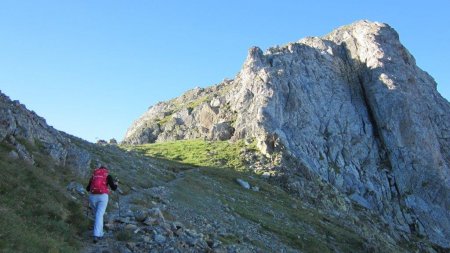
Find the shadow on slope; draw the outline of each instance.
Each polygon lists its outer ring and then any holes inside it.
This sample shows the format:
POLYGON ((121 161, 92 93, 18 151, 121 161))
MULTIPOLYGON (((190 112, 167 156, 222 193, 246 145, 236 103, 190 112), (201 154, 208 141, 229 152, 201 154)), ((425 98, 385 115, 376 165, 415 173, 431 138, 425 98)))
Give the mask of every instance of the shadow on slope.
POLYGON ((242 149, 253 149, 242 143, 218 142, 209 142, 198 140, 191 140, 133 146, 125 147, 146 155, 158 158, 161 165, 181 171, 179 178, 169 183, 172 193, 172 202, 175 207, 171 210, 175 216, 206 234, 215 234, 222 243, 232 245, 245 244, 254 246, 265 251, 273 251, 283 244, 293 249, 309 252, 362 252, 373 251, 406 252, 390 238, 383 238, 384 234, 376 235, 377 231, 370 226, 365 225, 361 222, 350 226, 351 222, 346 221, 347 215, 343 214, 341 217, 331 216, 321 210, 316 209, 299 199, 292 196, 279 187, 271 183, 266 179, 246 169, 246 162, 242 156, 242 149), (246 190, 235 181, 239 178, 249 182, 253 190, 246 190), (353 226, 361 226, 365 233, 358 233, 361 229, 353 226), (374 238, 367 238, 370 234, 374 238))
POLYGON ((68 180, 76 177, 69 169, 55 166, 47 157, 34 154, 35 161, 34 165, 18 160, 10 158, 7 153, 14 149, 3 142, 0 146, 0 175, 1 179, 0 188, 0 252, 79 252, 81 234, 88 229, 88 223, 83 214, 81 205, 70 198, 66 191, 68 180))

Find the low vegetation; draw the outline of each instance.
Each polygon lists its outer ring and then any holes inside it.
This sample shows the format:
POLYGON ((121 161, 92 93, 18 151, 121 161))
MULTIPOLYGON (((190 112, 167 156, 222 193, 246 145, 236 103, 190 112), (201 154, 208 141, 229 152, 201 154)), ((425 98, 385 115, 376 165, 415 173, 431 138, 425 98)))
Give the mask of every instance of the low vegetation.
POLYGON ((80 235, 88 229, 88 223, 83 214, 81 205, 70 198, 66 193, 65 183, 76 177, 66 168, 57 167, 44 157, 35 156, 36 164, 32 165, 25 162, 11 159, 7 155, 9 148, 3 144, 0 148, 0 175, 1 179, 0 188, 0 228, 0 252, 78 252, 80 247, 80 235))
MULTIPOLYGON (((219 141, 188 140, 124 147, 108 146, 94 146, 81 142, 76 144, 88 151, 93 157, 107 163, 115 174, 122 179, 121 188, 126 196, 132 187, 145 189, 163 185, 171 189, 173 203, 184 213, 188 212, 208 218, 210 222, 222 220, 224 212, 257 225, 258 233, 274 236, 290 247, 306 252, 362 252, 366 250, 369 243, 364 235, 359 234, 339 219, 328 216, 321 211, 310 207, 248 169, 248 156, 257 155, 257 150, 254 143, 219 141), (243 179, 253 186, 258 186, 257 190, 246 190, 236 183, 237 178, 243 179), (217 213, 211 210, 212 207, 221 209, 217 213)), ((2 180, 0 187, 0 252, 78 252, 82 246, 82 234, 88 231, 88 221, 82 211, 81 203, 72 199, 66 190, 67 184, 72 180, 83 182, 87 179, 77 177, 69 169, 57 166, 39 152, 39 148, 24 142, 36 161, 34 165, 18 160, 9 158, 8 154, 13 148, 5 144, 0 144, 0 176, 2 180)), ((267 252, 273 251, 264 240, 243 237, 238 233, 229 233, 217 238, 224 244, 238 244, 244 241, 254 245, 267 252)), ((154 200, 148 197, 131 199, 130 203, 137 207, 148 207, 154 200)), ((398 252, 398 248, 377 237, 373 242, 390 252, 398 252)), ((129 232, 114 234, 117 241, 128 241, 132 236, 129 232)), ((175 213, 165 213, 165 217, 177 218, 175 213)), ((111 203, 116 201, 113 196, 111 203)))
MULTIPOLYGON (((125 148, 160 160, 162 164, 184 164, 201 169, 189 171, 178 183, 173 186, 173 197, 176 202, 200 215, 208 217, 212 220, 219 220, 224 217, 215 217, 210 207, 217 205, 217 201, 231 210, 237 217, 241 217, 260 226, 261 233, 273 234, 290 247, 306 252, 332 252, 336 250, 340 252, 362 252, 366 250, 369 243, 363 236, 347 226, 343 221, 337 218, 328 216, 319 210, 308 207, 299 199, 288 194, 284 190, 246 169, 248 165, 243 156, 244 150, 256 152, 255 144, 246 144, 242 141, 235 142, 221 141, 212 142, 201 140, 184 140, 171 142, 130 146, 125 148), (246 190, 236 183, 237 178, 244 179, 253 186, 258 186, 259 191, 246 190)), ((219 239, 224 243, 236 244, 243 239, 237 235, 232 235, 228 234, 219 239)), ((397 252, 401 250, 378 238, 376 248, 381 245, 391 252, 397 252)), ((261 241, 254 241, 250 243, 271 252, 261 241)))
POLYGON ((238 170, 243 170, 248 165, 246 160, 241 156, 245 152, 256 152, 256 144, 247 144, 242 140, 234 142, 226 141, 185 140, 180 140, 169 142, 131 146, 123 147, 128 150, 132 150, 151 157, 174 161, 176 162, 198 167, 217 167, 232 168, 238 170))
POLYGON ((178 112, 182 110, 182 109, 186 109, 190 111, 197 107, 203 103, 208 102, 212 100, 212 96, 210 95, 204 95, 197 98, 198 99, 191 100, 185 103, 181 103, 174 99, 168 102, 171 106, 171 110, 167 111, 164 117, 157 120, 156 122, 161 125, 165 125, 170 119, 172 119, 173 114, 178 112))
MULTIPOLYGON (((331 249, 339 249, 345 252, 364 252, 364 239, 359 235, 343 226, 340 222, 321 213, 317 210, 304 207, 301 201, 292 197, 283 190, 251 174, 228 169, 212 168, 205 168, 200 171, 200 175, 189 173, 182 182, 176 186, 174 196, 176 200, 191 208, 200 214, 208 213, 209 207, 204 203, 213 203, 218 199, 223 205, 228 207, 238 216, 260 225, 262 232, 274 234, 289 246, 308 252, 332 252, 331 249), (243 178, 252 185, 259 187, 259 191, 245 190, 235 182, 236 178, 243 178), (207 176, 211 180, 205 180, 203 176, 207 176), (220 187, 211 182, 219 183, 220 187)), ((231 238, 223 237, 224 244, 231 238)))

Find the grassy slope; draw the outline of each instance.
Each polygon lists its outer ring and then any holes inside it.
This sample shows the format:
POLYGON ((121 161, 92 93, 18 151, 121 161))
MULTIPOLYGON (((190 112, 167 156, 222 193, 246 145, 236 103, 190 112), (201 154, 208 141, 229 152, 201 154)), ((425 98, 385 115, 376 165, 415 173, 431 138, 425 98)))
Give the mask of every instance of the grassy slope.
MULTIPOLYGON (((9 158, 8 153, 15 148, 5 143, 0 143, 0 252, 79 252, 83 242, 82 234, 88 231, 89 221, 83 212, 81 200, 73 200, 65 189, 71 180, 84 184, 88 182, 88 178, 82 178, 73 172, 70 168, 57 166, 53 163, 51 158, 42 154, 38 145, 31 144, 24 140, 20 141, 33 156, 35 161, 34 166, 23 161, 9 158)), ((99 160, 107 164, 111 173, 121 179, 120 187, 125 194, 130 191, 131 186, 139 188, 148 188, 172 180, 174 177, 172 172, 163 167, 159 168, 153 164, 151 160, 133 152, 128 152, 113 146, 100 146, 91 144, 76 138, 71 138, 73 143, 82 149, 89 152, 93 161, 99 160)), ((116 201, 117 195, 112 193, 110 204, 116 201)))
POLYGON ((256 147, 254 144, 246 145, 243 140, 232 143, 225 141, 219 141, 211 142, 200 140, 179 140, 181 141, 176 141, 161 143, 150 144, 131 146, 126 147, 126 149, 139 152, 145 155, 166 160, 171 160, 192 166, 205 167, 226 167, 241 170, 247 165, 240 157, 241 152, 245 149, 252 151, 256 151, 256 147))
MULTIPOLYGON (((364 235, 359 235, 335 218, 329 217, 314 209, 304 207, 301 201, 293 198, 280 188, 268 183, 260 177, 245 170, 246 163, 241 156, 244 150, 255 150, 254 145, 246 145, 242 142, 231 143, 227 142, 208 142, 197 140, 192 140, 128 147, 124 148, 159 159, 147 159, 133 152, 126 152, 114 147, 101 147, 79 142, 77 145, 90 152, 93 156, 107 163, 122 180, 121 189, 129 191, 131 185, 144 188, 161 185, 174 179, 173 173, 165 170, 177 171, 197 167, 202 168, 186 174, 185 178, 173 186, 175 200, 186 207, 191 207, 200 212, 208 213, 208 206, 204 207, 204 199, 217 199, 232 210, 235 214, 260 225, 263 231, 274 234, 291 247, 310 252, 330 252, 332 248, 342 252, 361 252, 366 241, 364 235), (235 178, 242 178, 261 188, 259 192, 245 191, 235 183, 235 178), (202 180, 205 176, 210 180, 202 180)), ((48 157, 41 156, 37 148, 30 146, 26 147, 32 151, 36 161, 34 166, 15 160, 10 160, 6 154, 13 148, 3 144, 0 149, 0 222, 0 252, 78 252, 81 240, 80 233, 87 231, 86 219, 82 214, 80 202, 73 202, 66 193, 66 187, 69 181, 73 179, 83 183, 86 179, 77 178, 69 169, 55 166, 48 157)), ((403 251, 378 239, 380 246, 390 252, 403 251)), ((220 238, 225 243, 233 243, 234 238, 220 238)), ((256 245, 264 249, 260 242, 250 242, 256 245)))
POLYGON ((9 159, 6 154, 9 150, 8 146, 2 145, 0 149, 0 176, 1 180, 0 187, 0 252, 78 252, 80 245, 80 234, 87 230, 87 220, 83 216, 81 205, 75 202, 65 193, 67 180, 75 177, 65 168, 55 167, 48 158, 35 155, 36 165, 31 165, 24 162, 9 159))
MULTIPOLYGON (((181 202, 185 205, 191 207, 199 213, 208 213, 208 207, 204 205, 208 198, 213 199, 218 199, 224 204, 230 207, 236 214, 260 225, 263 230, 274 234, 291 247, 310 252, 332 252, 336 250, 343 252, 363 252, 368 243, 364 237, 346 226, 339 219, 327 216, 318 210, 305 207, 299 199, 295 199, 280 188, 268 183, 260 177, 245 170, 245 161, 241 159, 242 148, 254 149, 253 145, 247 148, 243 142, 232 143, 226 142, 208 142, 200 140, 188 140, 126 147, 150 156, 172 160, 203 168, 197 173, 187 173, 185 178, 174 189, 176 201, 181 202), (260 192, 245 191, 235 182, 235 178, 243 178, 252 184, 260 187, 260 192), (212 184, 207 180, 202 179, 203 175, 216 182, 212 184)), ((390 252, 404 251, 378 238, 379 245, 390 252)), ((225 243, 230 238, 221 238, 225 243)), ((253 244, 261 246, 258 241, 253 244)))

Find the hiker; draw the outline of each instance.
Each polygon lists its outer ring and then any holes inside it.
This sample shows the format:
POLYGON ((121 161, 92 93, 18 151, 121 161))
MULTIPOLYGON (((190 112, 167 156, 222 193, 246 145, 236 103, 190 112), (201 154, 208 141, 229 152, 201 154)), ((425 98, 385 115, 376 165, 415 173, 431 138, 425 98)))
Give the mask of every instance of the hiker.
POLYGON ((89 198, 89 202, 95 216, 95 222, 93 232, 93 239, 95 243, 103 237, 103 217, 107 207, 108 201, 108 194, 109 192, 108 185, 114 192, 117 188, 118 182, 113 179, 111 175, 109 175, 108 169, 102 165, 94 170, 92 175, 86 188, 87 191, 90 192, 89 198))

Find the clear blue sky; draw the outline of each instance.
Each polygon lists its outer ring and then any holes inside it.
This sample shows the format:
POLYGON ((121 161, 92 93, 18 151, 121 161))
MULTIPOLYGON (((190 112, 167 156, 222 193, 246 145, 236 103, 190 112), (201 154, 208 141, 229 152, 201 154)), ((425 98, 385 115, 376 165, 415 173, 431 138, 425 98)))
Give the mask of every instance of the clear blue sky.
POLYGON ((415 57, 418 65, 434 77, 443 96, 450 100, 450 70, 447 64, 450 60, 450 1, 389 1, 385 0, 371 1, 285 1, 243 0, 209 1, 136 0, 132 1, 114 0, 37 0, 33 1, 1 0, 0 5, 0 90, 14 100, 18 100, 45 118, 49 124, 56 128, 90 141, 114 138, 121 140, 130 124, 156 102, 173 98, 196 86, 205 87, 215 84, 226 78, 233 78, 241 67, 250 46, 258 46, 265 50, 271 46, 284 44, 309 36, 323 36, 337 27, 362 19, 388 23, 399 32, 401 41, 415 57))

